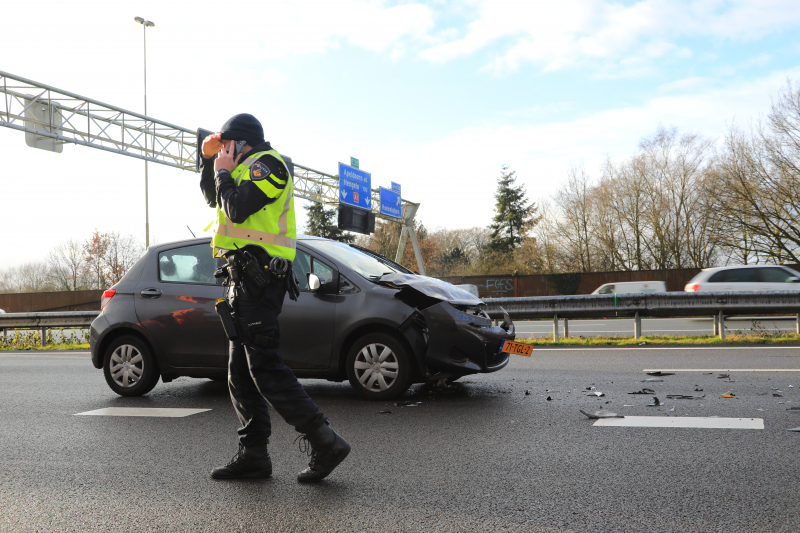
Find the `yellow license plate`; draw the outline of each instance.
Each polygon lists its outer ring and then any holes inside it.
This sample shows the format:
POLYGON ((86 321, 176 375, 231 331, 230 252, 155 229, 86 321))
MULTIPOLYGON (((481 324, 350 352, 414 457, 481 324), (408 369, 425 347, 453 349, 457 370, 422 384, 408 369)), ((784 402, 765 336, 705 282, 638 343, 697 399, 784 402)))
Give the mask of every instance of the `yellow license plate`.
POLYGON ((533 349, 533 345, 514 342, 505 340, 501 346, 501 351, 503 352, 525 356, 531 357, 533 349))

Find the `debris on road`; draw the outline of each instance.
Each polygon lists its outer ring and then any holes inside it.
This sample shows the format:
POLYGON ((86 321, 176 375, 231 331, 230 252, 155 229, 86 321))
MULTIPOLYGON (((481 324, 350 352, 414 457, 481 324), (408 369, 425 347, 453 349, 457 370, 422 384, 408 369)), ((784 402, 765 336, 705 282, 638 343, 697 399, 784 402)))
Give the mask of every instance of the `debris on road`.
POLYGON ((786 430, 789 431, 796 432, 800 432, 800 427, 795 427, 797 428, 793 428, 786 430))
POLYGON ((731 378, 730 377, 730 373, 721 373, 716 377, 719 379, 731 378))
POLYGON ((697 392, 703 391, 703 388, 699 388, 699 386, 697 385, 695 385, 696 389, 695 387, 694 391, 697 392))
POLYGON ((595 411, 594 413, 590 413, 580 408, 580 412, 586 416, 591 419, 612 418, 624 418, 624 415, 619 415, 615 413, 602 410, 595 411))
POLYGON ((785 410, 789 411, 800 411, 800 407, 790 407, 785 410))
POLYGON ((775 397, 783 397, 783 395, 778 393, 773 393, 772 396, 775 397))
POLYGON ((552 400, 551 396, 549 396, 545 399, 548 401, 552 401, 552 400))
POLYGON ((599 391, 594 387, 591 387, 588 395, 593 395, 599 397, 605 396, 605 394, 599 391))
POLYGON ((643 388, 639 391, 631 392, 627 393, 630 395, 651 395, 655 393, 654 389, 646 388, 643 388))
POLYGON ((734 398, 735 396, 735 395, 732 391, 728 391, 720 395, 724 398, 734 398))
POLYGON ((525 394, 526 396, 530 395, 530 391, 529 390, 525 390, 525 394))
POLYGON ((663 376, 676 375, 674 374, 676 373, 672 372, 654 371, 653 372, 649 372, 645 373, 648 375, 655 376, 663 376))
POLYGON ((654 396, 652 401, 653 402, 647 405, 649 406, 662 406, 664 405, 658 398, 654 396))
POLYGON ((693 400, 697 400, 705 398, 706 395, 704 394, 700 396, 696 395, 671 394, 669 394, 665 396, 669 399, 680 399, 693 400))
POLYGON ((392 411, 390 410, 382 410, 384 411, 379 411, 379 414, 392 414, 392 411))
POLYGON ((402 401, 398 402, 395 402, 394 405, 397 406, 415 407, 420 405, 423 402, 402 401))

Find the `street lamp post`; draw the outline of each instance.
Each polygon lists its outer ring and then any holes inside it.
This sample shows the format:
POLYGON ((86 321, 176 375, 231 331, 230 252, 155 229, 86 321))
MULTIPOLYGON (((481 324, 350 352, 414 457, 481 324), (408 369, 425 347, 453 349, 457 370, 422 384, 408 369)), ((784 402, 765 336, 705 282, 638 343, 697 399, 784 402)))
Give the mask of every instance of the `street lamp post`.
MULTIPOLYGON (((137 16, 134 20, 143 25, 144 37, 144 114, 147 115, 146 79, 146 29, 149 27, 154 27, 154 23, 137 16)), ((149 247, 149 213, 148 190, 148 161, 145 160, 145 196, 146 218, 146 248, 149 247)))

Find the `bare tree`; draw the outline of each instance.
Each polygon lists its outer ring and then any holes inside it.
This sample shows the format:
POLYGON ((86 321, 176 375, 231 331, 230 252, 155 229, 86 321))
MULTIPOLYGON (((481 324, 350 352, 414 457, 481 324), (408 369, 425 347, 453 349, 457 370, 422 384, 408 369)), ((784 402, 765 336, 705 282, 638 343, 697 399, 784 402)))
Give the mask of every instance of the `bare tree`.
POLYGON ((83 247, 81 243, 73 238, 69 239, 57 245, 49 252, 47 260, 49 271, 55 285, 60 290, 71 290, 73 291, 84 288, 84 281, 81 276, 84 270, 84 262, 83 247))

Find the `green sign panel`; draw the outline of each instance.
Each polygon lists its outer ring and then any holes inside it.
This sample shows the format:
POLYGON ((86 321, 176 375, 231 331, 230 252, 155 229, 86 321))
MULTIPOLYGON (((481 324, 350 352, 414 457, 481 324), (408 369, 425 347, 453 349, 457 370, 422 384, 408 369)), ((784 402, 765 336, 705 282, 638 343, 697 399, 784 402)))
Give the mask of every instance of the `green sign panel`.
POLYGON ((359 160, 353 157, 350 157, 350 166, 355 168, 358 169, 359 167, 359 160))

